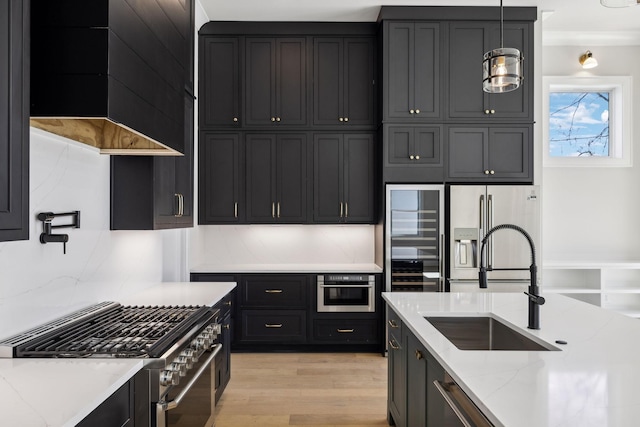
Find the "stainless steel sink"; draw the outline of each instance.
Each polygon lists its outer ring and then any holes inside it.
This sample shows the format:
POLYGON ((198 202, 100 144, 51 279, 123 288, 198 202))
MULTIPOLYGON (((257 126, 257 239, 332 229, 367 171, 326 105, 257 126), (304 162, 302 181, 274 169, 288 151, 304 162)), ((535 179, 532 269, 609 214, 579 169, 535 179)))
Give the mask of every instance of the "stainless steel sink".
POLYGON ((449 316, 443 317, 429 316, 424 318, 430 323, 452 343, 459 349, 464 350, 518 351, 558 351, 561 350, 547 343, 540 343, 527 337, 511 327, 490 316, 449 316))

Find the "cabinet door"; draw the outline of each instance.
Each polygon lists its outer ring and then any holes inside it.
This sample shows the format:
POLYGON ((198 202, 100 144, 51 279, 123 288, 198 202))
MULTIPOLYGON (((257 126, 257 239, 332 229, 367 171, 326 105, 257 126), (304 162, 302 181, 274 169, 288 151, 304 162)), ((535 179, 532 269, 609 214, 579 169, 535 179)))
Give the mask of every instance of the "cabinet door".
POLYGON ((442 126, 426 126, 422 125, 406 126, 385 125, 384 144, 384 182, 412 182, 423 183, 428 181, 437 182, 442 182, 444 175, 444 168, 442 144, 442 126))
POLYGON ((343 193, 342 183, 343 167, 343 159, 342 138, 342 134, 316 134, 313 141, 314 151, 314 188, 313 221, 320 223, 336 223, 340 221, 344 213, 344 205, 342 201, 343 193))
POLYGON ((390 420, 389 424, 399 427, 403 427, 407 426, 406 418, 407 378, 405 349, 400 334, 397 335, 389 329, 388 368, 388 408, 390 420))
POLYGON ((273 124, 276 120, 275 103, 276 61, 275 44, 275 40, 271 38, 256 38, 252 37, 246 39, 245 50, 246 50, 245 77, 246 92, 245 95, 245 109, 244 120, 247 125, 273 124))
POLYGON ((247 221, 251 223, 270 222, 276 222, 276 209, 275 202, 276 196, 275 187, 276 135, 260 134, 246 134, 246 191, 247 221))
POLYGON ((245 121, 247 125, 306 125, 306 44, 304 38, 263 38, 251 37, 246 39, 246 86, 245 121))
POLYGON ((201 37, 200 57, 204 64, 200 66, 201 73, 200 82, 200 129, 215 126, 240 126, 240 87, 239 80, 240 76, 239 63, 239 41, 237 37, 208 37, 201 37))
POLYGON ((276 218, 278 222, 286 222, 301 223, 307 221, 307 165, 308 161, 307 154, 307 136, 304 134, 278 135, 275 170, 276 184, 276 218))
POLYGON ((375 114, 376 100, 374 86, 376 64, 375 61, 374 38, 345 38, 344 42, 343 95, 343 108, 340 116, 345 120, 341 123, 352 125, 373 125, 375 121, 375 114))
POLYGON ((527 180, 531 178, 532 164, 532 155, 530 127, 506 127, 504 128, 491 128, 489 132, 488 149, 488 163, 487 167, 492 178, 499 179, 518 180, 523 179, 527 180))
POLYGON ((374 157, 375 143, 373 134, 361 134, 353 135, 349 134, 344 136, 344 159, 345 165, 343 175, 344 182, 343 199, 344 206, 343 221, 353 223, 373 223, 375 214, 374 209, 375 205, 374 176, 374 157))
POLYGON ((303 125, 307 123, 307 112, 306 103, 307 99, 306 70, 306 43, 304 38, 277 38, 276 86, 276 98, 275 107, 276 123, 284 125, 303 125))
POLYGON ((487 153, 488 128, 459 127, 461 128, 449 128, 449 139, 447 144, 448 152, 448 165, 447 175, 449 179, 474 179, 484 178, 489 175, 486 164, 488 164, 487 153))
POLYGON ((240 160, 242 156, 241 135, 237 133, 226 134, 204 133, 200 137, 199 176, 199 224, 238 223, 243 222, 244 216, 242 174, 242 164, 240 160))
POLYGON ((184 155, 174 157, 175 167, 175 192, 178 196, 178 214, 175 219, 176 227, 193 227, 194 183, 194 135, 195 121, 194 100, 191 95, 185 94, 185 142, 184 155))
POLYGON ((441 117, 440 80, 440 24, 433 23, 389 22, 388 27, 388 32, 385 42, 385 61, 388 77, 385 92, 385 119, 404 119, 437 118, 441 117))
POLYGON ((407 426, 427 426, 427 363, 426 358, 428 353, 417 339, 412 333, 408 333, 406 342, 407 350, 407 426))
POLYGON ((531 65, 533 57, 531 38, 532 28, 529 23, 504 23, 504 46, 520 49, 524 57, 524 80, 520 88, 511 92, 500 94, 490 94, 482 91, 482 57, 487 51, 500 47, 500 27, 498 22, 485 23, 479 22, 455 22, 450 24, 449 70, 450 80, 449 115, 453 118, 480 118, 494 120, 517 119, 531 119, 530 100, 532 96, 530 78, 532 71, 531 65))
POLYGON ((28 207, 29 203, 29 45, 26 41, 29 33, 29 1, 12 0, 3 2, 0 6, 0 179, 0 241, 25 240, 29 238, 28 207))
POLYGON ((343 44, 341 38, 315 38, 314 43, 314 108, 313 121, 314 125, 338 125, 344 122, 344 117, 342 114, 342 96, 344 89, 343 75, 342 71, 343 67, 343 44))

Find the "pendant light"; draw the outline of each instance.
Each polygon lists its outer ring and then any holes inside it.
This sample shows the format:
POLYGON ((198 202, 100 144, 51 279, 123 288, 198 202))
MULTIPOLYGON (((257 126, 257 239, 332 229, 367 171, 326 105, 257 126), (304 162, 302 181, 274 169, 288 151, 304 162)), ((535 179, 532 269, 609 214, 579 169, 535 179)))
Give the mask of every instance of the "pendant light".
POLYGON ((485 53, 483 59, 483 91, 490 93, 506 93, 518 89, 523 79, 523 70, 522 65, 524 58, 519 50, 515 48, 504 48, 504 41, 503 5, 500 0, 500 48, 494 49, 485 53))

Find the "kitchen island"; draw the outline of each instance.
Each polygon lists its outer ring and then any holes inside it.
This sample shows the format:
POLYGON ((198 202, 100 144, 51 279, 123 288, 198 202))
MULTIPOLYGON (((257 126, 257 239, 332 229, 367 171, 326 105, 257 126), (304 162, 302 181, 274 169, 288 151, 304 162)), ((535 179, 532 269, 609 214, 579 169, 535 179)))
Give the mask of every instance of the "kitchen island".
MULTIPOLYGON (((640 382, 640 366, 637 361, 640 350, 640 323, 635 319, 560 295, 544 295, 547 303, 540 307, 541 326, 539 330, 527 330, 527 297, 520 293, 382 293, 392 316, 397 316, 405 331, 415 338, 471 399, 480 410, 495 426, 514 427, 542 427, 597 426, 626 427, 637 426, 640 397, 636 391, 640 382), (426 316, 476 316, 491 315, 537 341, 546 343, 558 351, 512 351, 460 350, 426 320, 426 316)), ((407 354, 411 357, 413 349, 407 347, 407 354)))
MULTIPOLYGON (((112 359, 90 358, 83 359, 55 358, 40 359, 31 358, 27 359, 0 359, 0 409, 3 414, 1 425, 27 427, 74 427, 111 395, 132 378, 144 366, 144 359, 116 358, 112 359)), ((214 306, 235 287, 236 283, 204 283, 179 282, 175 283, 160 283, 143 291, 120 299, 121 305, 203 305, 214 306)))

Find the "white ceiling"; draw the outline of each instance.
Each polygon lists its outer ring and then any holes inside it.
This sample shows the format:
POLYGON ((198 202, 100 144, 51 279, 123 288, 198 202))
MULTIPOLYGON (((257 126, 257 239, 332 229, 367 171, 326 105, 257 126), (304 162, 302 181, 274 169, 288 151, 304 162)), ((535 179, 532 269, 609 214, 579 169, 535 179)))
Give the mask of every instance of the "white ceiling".
MULTIPOLYGON (((406 5, 415 6, 499 6, 499 0, 199 0, 210 20, 227 21, 375 21, 381 5, 398 6, 406 5)), ((600 5, 599 0, 503 0, 503 6, 536 6, 542 19, 543 39, 544 44, 589 45, 608 45, 629 44, 640 45, 640 5, 626 8, 606 8, 600 5)))

